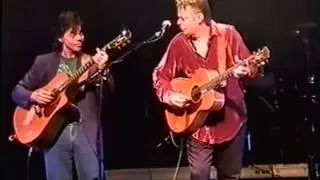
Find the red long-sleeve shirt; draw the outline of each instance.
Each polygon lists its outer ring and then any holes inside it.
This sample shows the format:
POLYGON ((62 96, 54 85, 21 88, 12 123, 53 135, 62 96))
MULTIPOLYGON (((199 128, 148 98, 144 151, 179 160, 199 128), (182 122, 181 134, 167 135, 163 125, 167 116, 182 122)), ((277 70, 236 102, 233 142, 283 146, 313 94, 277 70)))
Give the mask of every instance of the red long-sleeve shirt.
MULTIPOLYGON (((171 80, 176 77, 189 77, 199 68, 204 68, 210 70, 218 70, 218 61, 225 64, 226 69, 234 64, 234 58, 236 54, 241 59, 247 58, 250 54, 239 33, 233 26, 219 23, 212 21, 211 26, 211 37, 208 46, 207 56, 203 57, 198 54, 192 44, 192 40, 182 33, 177 34, 171 41, 166 51, 158 65, 154 70, 153 75, 153 84, 160 101, 164 103, 168 103, 168 96, 173 92, 170 83, 171 80), (227 47, 221 50, 222 45, 227 47)), ((192 137, 206 143, 214 144, 223 142, 232 139, 237 133, 246 120, 246 110, 242 91, 240 85, 239 80, 235 78, 232 78, 227 81, 227 85, 224 89, 226 100, 224 107, 220 112, 211 112, 204 126, 192 134, 192 137)), ((256 75, 256 69, 252 69, 249 77, 256 75)))

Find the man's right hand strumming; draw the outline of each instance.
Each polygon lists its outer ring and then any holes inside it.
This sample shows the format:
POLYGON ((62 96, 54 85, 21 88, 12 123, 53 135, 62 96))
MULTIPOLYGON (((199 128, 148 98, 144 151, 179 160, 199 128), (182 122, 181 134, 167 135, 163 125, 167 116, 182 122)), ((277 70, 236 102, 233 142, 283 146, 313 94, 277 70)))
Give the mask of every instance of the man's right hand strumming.
POLYGON ((190 104, 188 103, 190 100, 189 98, 180 93, 176 93, 174 92, 170 94, 168 98, 169 100, 169 104, 180 108, 186 107, 186 106, 190 104))
POLYGON ((38 90, 33 91, 30 97, 31 101, 36 103, 40 105, 45 105, 51 102, 54 98, 52 92, 42 89, 36 89, 38 90))

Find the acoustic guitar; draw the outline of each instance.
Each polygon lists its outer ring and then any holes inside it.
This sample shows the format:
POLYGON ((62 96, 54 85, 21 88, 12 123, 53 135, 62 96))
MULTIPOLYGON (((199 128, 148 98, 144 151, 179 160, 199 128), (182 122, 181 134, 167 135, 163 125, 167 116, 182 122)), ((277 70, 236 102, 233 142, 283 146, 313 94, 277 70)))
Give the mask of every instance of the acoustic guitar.
MULTIPOLYGON (((202 68, 195 71, 190 78, 183 78, 179 77, 172 80, 170 82, 174 92, 180 93, 184 95, 190 99, 187 106, 183 108, 178 108, 170 106, 165 106, 165 117, 170 130, 175 133, 180 134, 184 134, 191 133, 195 131, 203 125, 209 113, 213 111, 218 111, 222 109, 224 105, 225 101, 225 97, 223 93, 218 90, 222 82, 232 77, 233 71, 234 69, 244 63, 246 61, 242 61, 239 63, 235 64, 222 73, 220 74, 214 70, 206 70, 202 68)), ((256 52, 252 55, 245 59, 249 64, 249 66, 261 66, 265 64, 270 56, 270 50, 266 47, 264 47, 256 52)))
MULTIPOLYGON (((63 129, 66 123, 66 118, 60 118, 64 110, 72 105, 67 95, 67 91, 69 87, 71 88, 75 86, 73 85, 78 83, 81 76, 85 74, 94 63, 95 62, 91 59, 84 64, 74 73, 70 75, 63 73, 57 73, 54 77, 49 83, 41 88, 52 92, 55 98, 52 102, 44 106, 33 105, 28 109, 18 106, 15 109, 13 116, 13 125, 15 133, 12 137, 17 140, 21 143, 25 145, 39 149, 42 148, 47 148, 51 146, 57 138, 63 129)), ((108 43, 101 49, 104 51, 118 49, 120 49, 130 43, 131 36, 131 32, 127 30, 123 30, 118 36, 108 43)))

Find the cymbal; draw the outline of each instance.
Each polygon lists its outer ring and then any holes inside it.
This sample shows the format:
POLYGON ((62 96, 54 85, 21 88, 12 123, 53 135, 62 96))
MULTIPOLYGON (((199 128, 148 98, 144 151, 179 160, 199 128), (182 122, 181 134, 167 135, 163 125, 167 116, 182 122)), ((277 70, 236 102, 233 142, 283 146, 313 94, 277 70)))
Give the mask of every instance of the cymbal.
POLYGON ((320 27, 314 22, 303 22, 305 23, 297 24, 296 27, 299 28, 304 28, 307 29, 320 27))
POLYGON ((297 24, 295 29, 292 30, 290 34, 291 34, 291 36, 299 37, 310 38, 308 37, 313 36, 319 33, 318 32, 319 25, 314 22, 302 22, 304 23, 297 24))

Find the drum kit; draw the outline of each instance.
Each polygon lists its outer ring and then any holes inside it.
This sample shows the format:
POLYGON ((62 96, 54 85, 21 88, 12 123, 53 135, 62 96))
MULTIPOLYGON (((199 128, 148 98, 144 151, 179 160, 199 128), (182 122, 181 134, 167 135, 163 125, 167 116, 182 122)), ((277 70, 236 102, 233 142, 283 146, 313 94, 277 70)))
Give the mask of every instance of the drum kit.
POLYGON ((320 55, 320 29, 317 24, 312 22, 307 23, 299 24, 294 31, 296 35, 304 45, 305 49, 305 54, 306 68, 305 75, 300 87, 300 98, 304 107, 303 118, 303 123, 305 128, 303 133, 305 138, 304 141, 308 142, 305 147, 306 147, 306 158, 308 166, 309 172, 309 179, 311 180, 320 179, 320 157, 318 144, 320 139, 320 85, 320 71, 319 67, 320 55))
MULTIPOLYGON (((270 91, 258 94, 246 93, 250 96, 255 96, 255 101, 251 106, 248 102, 248 115, 249 121, 248 128, 250 133, 247 137, 247 144, 263 149, 269 147, 269 155, 273 153, 273 157, 269 158, 270 163, 274 161, 281 161, 278 163, 286 163, 294 161, 307 162, 309 171, 309 180, 320 179, 320 151, 319 147, 320 137, 320 28, 316 23, 310 22, 299 24, 290 32, 291 41, 292 50, 290 56, 296 60, 290 59, 290 62, 285 62, 284 68, 275 67, 273 72, 272 64, 269 71, 261 81, 266 81, 266 76, 272 77, 273 83, 270 91), (256 96, 266 104, 260 108, 256 105, 257 100, 256 96), (251 143, 249 138, 255 136, 254 131, 256 132, 256 141, 251 143), (250 123, 250 110, 251 108, 251 116, 254 114, 250 123), (290 70, 293 66, 294 70, 290 70), (268 138, 263 137, 268 135, 268 138)), ((258 157, 262 157, 251 150, 250 154, 258 157)), ((255 147, 248 147, 249 151, 255 147)))

